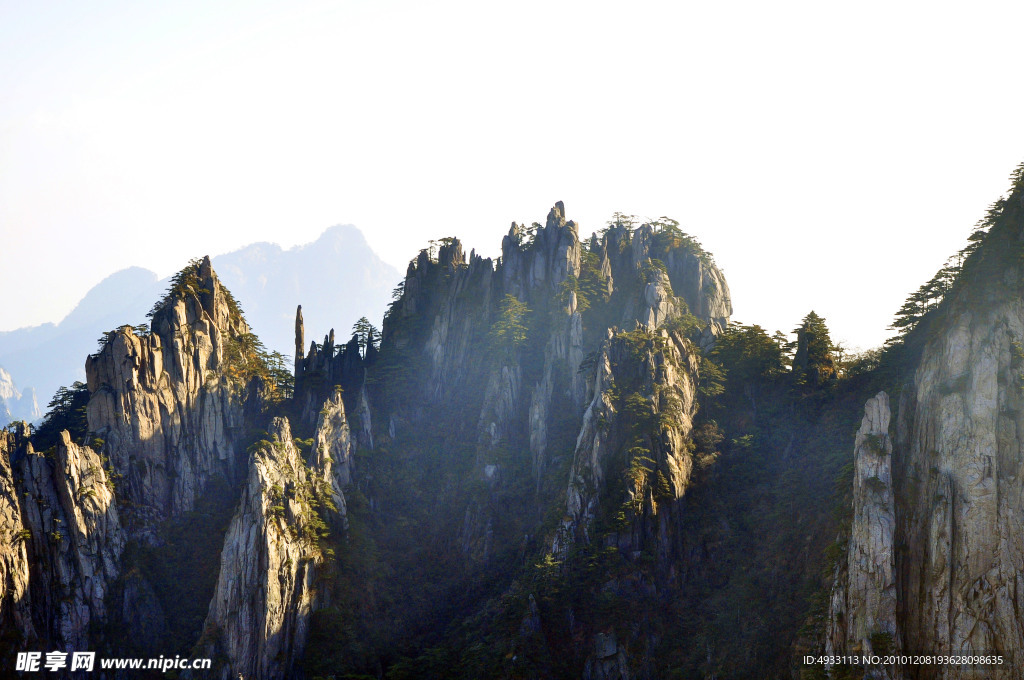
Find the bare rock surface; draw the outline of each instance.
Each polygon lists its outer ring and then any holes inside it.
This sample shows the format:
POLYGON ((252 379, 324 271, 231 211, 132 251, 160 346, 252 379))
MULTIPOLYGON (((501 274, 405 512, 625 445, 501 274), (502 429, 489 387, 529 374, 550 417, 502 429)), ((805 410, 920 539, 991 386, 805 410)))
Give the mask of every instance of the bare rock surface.
POLYGON ((140 333, 128 326, 113 332, 97 354, 89 357, 85 365, 91 397, 87 409, 89 429, 106 442, 103 450, 122 479, 119 495, 130 508, 127 512, 131 532, 148 533, 157 521, 189 511, 211 477, 220 474, 231 480, 240 478, 245 462, 236 451, 245 411, 244 390, 226 374, 225 345, 249 330, 226 290, 221 286, 206 257, 179 289, 172 292, 152 317, 150 333, 140 333))
MULTIPOLYGON (((900 652, 900 638, 896 615, 897 602, 894 537, 895 531, 895 504, 892 479, 892 444, 889 433, 890 413, 888 394, 881 392, 866 402, 862 423, 856 435, 854 458, 853 516, 845 564, 838 565, 836 582, 831 596, 826 647, 826 655, 883 655, 900 652)), ((889 680, 893 677, 891 668, 877 667, 867 669, 865 677, 889 680)))
POLYGON ((0 433, 0 530, 6 537, 0 550, 0 568, 3 572, 3 617, 13 619, 25 643, 46 644, 65 651, 89 649, 91 631, 105 622, 107 612, 105 600, 109 584, 118 577, 125 540, 110 481, 98 455, 90 448, 74 444, 65 430, 56 446, 45 455, 35 452, 30 443, 12 432, 0 433))
MULTIPOLYGON (((337 484, 338 474, 328 469, 307 466, 293 440, 287 419, 275 418, 270 429, 270 440, 259 443, 252 454, 248 476, 237 511, 227 532, 221 557, 221 571, 206 623, 207 637, 216 641, 208 652, 227 658, 218 677, 232 680, 240 675, 251 680, 273 680, 294 676, 296 662, 301 656, 309 630, 310 615, 321 603, 322 593, 317 586, 317 577, 326 557, 319 543, 330 515, 343 513, 343 506, 328 505, 328 501, 343 494, 337 484)), ((315 440, 324 447, 315 453, 323 464, 325 452, 344 450, 348 435, 346 426, 338 427, 337 416, 327 413, 315 440), (331 432, 340 435, 335 442, 328 437, 331 432)))

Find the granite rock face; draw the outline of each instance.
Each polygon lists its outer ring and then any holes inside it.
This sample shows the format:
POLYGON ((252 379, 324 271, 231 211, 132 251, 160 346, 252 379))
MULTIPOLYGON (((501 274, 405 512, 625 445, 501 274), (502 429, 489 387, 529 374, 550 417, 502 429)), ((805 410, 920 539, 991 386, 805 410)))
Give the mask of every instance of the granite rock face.
POLYGON ((15 473, 19 458, 24 457, 31 446, 27 441, 27 432, 24 426, 15 431, 0 430, 0 616, 0 622, 5 630, 17 630, 23 643, 39 638, 33 620, 30 590, 30 561, 31 531, 25 526, 19 490, 20 476, 15 473))
POLYGON ((728 288, 720 271, 692 239, 681 232, 656 232, 649 224, 633 229, 621 225, 609 228, 600 239, 595 233, 585 249, 579 238, 579 226, 566 219, 564 206, 558 202, 550 211, 544 224, 528 228, 514 223, 502 242, 502 255, 498 263, 471 254, 467 262, 459 239, 445 239, 434 258, 425 250, 409 266, 402 293, 384 321, 383 345, 400 352, 419 353, 428 363, 425 397, 432 401, 452 401, 454 393, 468 384, 483 386, 477 428, 483 462, 489 451, 519 432, 527 432, 534 470, 539 476, 549 459, 548 442, 554 414, 563 415, 567 405, 579 420, 590 399, 587 372, 579 369, 585 358, 583 313, 577 292, 586 261, 598 280, 596 291, 621 311, 613 321, 628 331, 638 325, 657 329, 688 311, 708 326, 708 345, 727 323, 732 310, 728 288), (512 295, 537 314, 543 309, 552 318, 547 336, 538 342, 540 373, 527 382, 522 357, 489 366, 481 364, 479 348, 506 295, 512 295))
POLYGON ((126 522, 132 534, 149 532, 157 521, 189 511, 211 477, 219 474, 232 481, 243 475, 245 460, 237 454, 237 438, 244 425, 247 401, 258 387, 240 385, 228 375, 225 354, 228 343, 250 332, 226 290, 221 286, 207 258, 195 266, 185 284, 172 291, 152 317, 150 333, 139 333, 127 325, 109 335, 101 350, 87 359, 86 368, 90 398, 87 411, 89 430, 105 441, 103 450, 122 479, 118 495, 128 506, 126 522))
MULTIPOLYGON (((838 565, 829 610, 829 629, 826 634, 826 655, 883 655, 899 652, 901 637, 896 618, 897 594, 894 536, 895 532, 895 505, 892 476, 892 444, 889 433, 890 413, 888 394, 881 392, 866 403, 862 423, 856 435, 854 458, 853 516, 845 563, 838 565)), ((891 668, 875 667, 867 669, 865 677, 883 679, 893 678, 891 668)))
POLYGON ((48 644, 57 649, 69 651, 89 649, 91 629, 104 623, 107 614, 105 599, 109 584, 119 575, 121 555, 125 541, 109 479, 98 455, 89 448, 74 444, 65 431, 49 456, 36 453, 30 444, 16 433, 0 433, 0 529, 7 538, 0 556, 0 567, 4 570, 3 617, 12 619, 25 643, 48 644))
MULTIPOLYGON (((951 302, 944 326, 926 345, 912 383, 901 398, 897 445, 901 468, 897 490, 897 539, 905 542, 909 551, 898 563, 901 619, 907 649, 928 649, 953 654, 1014 653, 1017 664, 1024 635, 1024 594, 1018 582, 1024 567, 1024 526, 1018 521, 1024 509, 1024 390, 1021 343, 1024 338, 1024 304, 1010 281, 992 285, 980 305, 965 292, 951 302)), ((933 677, 952 678, 976 677, 949 667, 933 677)), ((1012 677, 1014 671, 1006 667, 991 669, 989 677, 1012 677)))
POLYGON ((330 498, 337 511, 332 514, 343 522, 340 528, 345 528, 346 505, 343 490, 353 479, 354 460, 352 455, 353 439, 346 416, 341 394, 340 391, 324 404, 318 416, 310 463, 312 469, 316 470, 331 492, 330 498))
POLYGON ((287 419, 275 418, 270 429, 271 440, 260 443, 250 458, 249 473, 237 511, 228 529, 221 557, 221 571, 206 623, 207 636, 218 641, 208 652, 228 658, 218 677, 231 680, 239 676, 256 680, 274 680, 293 676, 306 641, 311 613, 321 604, 324 593, 318 588, 317 577, 326 557, 319 543, 325 524, 335 516, 344 516, 343 494, 337 483, 343 466, 340 456, 349 438, 343 412, 337 413, 335 404, 323 418, 315 439, 314 466, 308 466, 294 443, 287 419), (336 466, 324 466, 330 450, 340 457, 336 466), (334 498, 341 498, 343 505, 333 505, 334 498))
MULTIPOLYGON (((647 456, 645 482, 627 490, 639 518, 657 516, 657 504, 653 499, 650 475, 662 475, 667 483, 667 500, 677 500, 685 494, 693 468, 693 459, 688 445, 697 408, 696 381, 698 366, 695 350, 689 342, 668 331, 650 332, 638 345, 637 339, 610 332, 597 363, 591 396, 577 439, 567 494, 566 517, 551 549, 557 555, 564 555, 573 542, 589 540, 587 529, 595 514, 607 472, 616 457, 629 463, 636 456, 647 456), (659 423, 658 433, 643 433, 640 440, 627 435, 638 414, 623 415, 612 397, 615 384, 631 383, 635 400, 627 405, 659 423), (625 450, 627 443, 642 441, 643 453, 625 450)), ((635 526, 631 535, 620 537, 636 544, 643 542, 643 527, 635 526)))
MULTIPOLYGON (((274 386, 251 367, 259 358, 257 339, 251 335, 236 303, 205 259, 193 262, 174 279, 171 289, 153 310, 151 329, 125 326, 106 335, 98 353, 88 358, 87 440, 100 450, 77 444, 65 430, 56 445, 43 455, 34 451, 25 425, 0 430, 0 596, 0 617, 5 629, 17 631, 19 643, 69 651, 120 649, 109 631, 130 626, 134 648, 156 650, 183 632, 171 629, 162 590, 143 565, 148 548, 163 548, 169 534, 187 515, 204 493, 240 493, 238 504, 219 551, 221 567, 201 643, 227 663, 218 670, 227 678, 292 678, 306 640, 310 615, 327 598, 317 573, 332 553, 321 541, 330 533, 339 539, 347 529, 344 488, 353 478, 352 437, 340 390, 315 405, 311 439, 294 441, 288 420, 274 418, 268 438, 245 450, 262 423, 274 386)), ((364 394, 360 425, 369 433, 370 417, 364 394)), ((298 356, 297 367, 306 369, 312 357, 298 356)), ((312 362, 325 352, 314 346, 312 362)))
MULTIPOLYGON (((959 283, 928 319, 925 333, 918 334, 915 366, 902 387, 890 457, 883 394, 870 401, 857 440, 854 512, 846 575, 840 575, 832 595, 829 645, 837 651, 873 647, 877 641, 908 652, 962 655, 1003 654, 1004 664, 993 666, 911 666, 876 671, 917 680, 1016 677, 1019 673, 1024 632, 1024 593, 1019 584, 1024 565, 1024 436, 1024 315, 1018 262, 1005 259, 1005 248, 993 248, 986 242, 959 283)), ((999 238, 1019 240, 1019 225, 999 238)))
MULTIPOLYGON (((691 484, 695 459, 691 438, 697 409, 696 389, 699 365, 693 344, 666 329, 652 331, 643 327, 631 333, 609 333, 596 365, 588 405, 578 434, 566 495, 565 515, 551 545, 551 557, 558 562, 567 561, 574 546, 613 547, 626 557, 625 571, 604 585, 605 591, 627 598, 669 598, 678 585, 677 566, 685 563, 685 537, 680 523, 683 510, 681 500, 691 484), (605 538, 605 545, 593 545, 592 525, 610 501, 622 510, 618 531, 605 538), (645 555, 655 563, 654 580, 644 576, 639 565, 645 555), (614 480, 628 470, 624 490, 614 480)), ((616 643, 612 619, 597 617, 591 637, 594 647, 585 659, 584 679, 651 677, 650 651, 658 640, 639 632, 643 624, 637 619, 626 626, 632 632, 628 645, 616 643), (634 658, 628 648, 645 650, 634 658)))
MULTIPOLYGON (((207 258, 193 263, 173 280, 172 289, 153 311, 150 328, 124 326, 108 334, 88 363, 87 440, 98 450, 73 443, 67 432, 53 452, 41 456, 14 432, 0 435, 0 529, 9 538, 0 549, 0 621, 12 623, 29 638, 76 650, 99 644, 108 613, 133 627, 143 647, 156 648, 169 634, 174 608, 161 581, 141 572, 148 567, 133 556, 158 554, 197 513, 197 501, 218 488, 239 498, 221 545, 212 539, 220 565, 199 648, 221 662, 216 677, 272 680, 297 676, 313 613, 331 598, 323 577, 332 557, 324 536, 347 531, 345 487, 357 481, 356 448, 387 450, 426 427, 442 428, 450 445, 437 452, 439 469, 466 471, 474 479, 456 481, 457 515, 451 534, 441 536, 475 564, 510 546, 492 544, 509 525, 498 499, 535 481, 538 496, 567 489, 564 522, 551 552, 559 556, 575 542, 586 542, 599 500, 622 495, 630 510, 613 540, 629 562, 653 555, 666 579, 679 550, 678 515, 694 469, 692 437, 699 363, 695 347, 674 322, 698 317, 710 344, 731 313, 727 286, 711 260, 680 232, 616 226, 584 243, 559 202, 540 226, 512 225, 496 261, 465 253, 458 239, 448 238, 410 263, 403 289, 385 317, 378 355, 374 334, 336 343, 333 329, 308 346, 301 308, 296 312, 294 398, 286 407, 273 400, 290 382, 247 371, 256 341, 230 293, 221 285, 207 258), (511 300, 526 306, 527 339, 503 345, 490 332, 511 300), (610 489, 607 480, 621 481, 620 463, 632 470, 630 486, 610 489), (259 432, 277 407, 276 414, 263 441, 259 432)), ((581 632, 582 648, 592 646, 585 677, 624 678, 647 663, 633 654, 639 641, 651 648, 657 642, 601 621, 581 632)), ((608 587, 626 597, 658 590, 637 571, 608 587)), ((523 538, 524 550, 547 551, 551 533, 523 538)), ((535 602, 524 630, 537 634, 541 613, 535 602)), ((365 483, 368 507, 377 512, 372 483, 365 483)), ((529 512, 547 512, 540 499, 529 512)))

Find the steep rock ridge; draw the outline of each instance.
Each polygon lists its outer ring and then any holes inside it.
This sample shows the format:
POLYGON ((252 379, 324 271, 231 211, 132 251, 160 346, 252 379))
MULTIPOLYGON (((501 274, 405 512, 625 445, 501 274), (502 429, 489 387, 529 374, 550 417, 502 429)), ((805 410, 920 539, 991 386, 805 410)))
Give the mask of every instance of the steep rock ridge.
POLYGON ((119 574, 119 561, 125 542, 112 489, 99 456, 88 447, 77 446, 64 431, 57 445, 45 455, 36 453, 22 435, 7 433, 1 446, 0 482, 3 531, 9 538, 2 559, 5 586, 3 618, 12 616, 25 642, 43 643, 64 651, 89 650, 91 629, 106 620, 105 596, 109 585, 119 574), (16 499, 10 499, 9 494, 16 491, 16 499))
MULTIPOLYGON (((1024 511, 1024 470, 1022 464, 1024 421, 1024 384, 1021 377, 1024 311, 1014 270, 980 290, 963 289, 950 303, 943 324, 926 344, 912 382, 901 401, 897 448, 900 471, 897 489, 898 540, 909 546, 906 554, 899 556, 900 599, 899 608, 906 649, 958 654, 1002 653, 1020 663, 1019 651, 1024 641, 1024 603, 1018 577, 1024 568, 1024 529, 1018 519, 1024 511)), ((917 677, 960 678, 981 676, 954 668, 942 668, 933 677, 921 671, 917 677)), ((986 669, 987 677, 1012 677, 1012 665, 986 669)))
MULTIPOLYGON (((895 529, 895 503, 892 484, 892 444, 889 434, 890 414, 888 394, 881 392, 866 402, 862 423, 856 435, 854 457, 853 515, 845 562, 838 565, 830 603, 826 641, 826 655, 883 655, 900 652, 900 637, 896 618, 897 604, 894 537, 895 529)), ((883 679, 898 677, 891 668, 873 667, 867 670, 865 677, 883 679)))
MULTIPOLYGON (((492 261, 488 258, 481 258, 472 253, 468 264, 459 239, 451 239, 439 247, 436 263, 421 252, 411 279, 407 275, 406 288, 414 291, 412 305, 426 324, 422 351, 429 363, 426 384, 427 395, 433 399, 445 398, 468 376, 470 369, 477 367, 469 360, 475 341, 480 339, 480 329, 488 325, 487 320, 493 303, 494 273, 492 261)), ((384 335, 388 333, 390 324, 385 322, 384 335)))
POLYGON ((557 291, 559 285, 570 276, 578 277, 580 273, 581 246, 576 223, 565 219, 565 211, 563 203, 558 201, 549 212, 544 226, 537 229, 535 237, 525 249, 523 239, 524 229, 514 223, 502 242, 502 279, 504 292, 523 299, 530 299, 537 291, 544 290, 550 293, 557 291))
POLYGON ((320 513, 344 520, 344 497, 337 481, 345 475, 348 433, 339 399, 326 406, 315 438, 314 465, 308 468, 294 442, 288 420, 275 417, 270 428, 271 440, 258 443, 250 459, 249 472, 239 506, 227 532, 222 553, 220 574, 205 626, 207 638, 215 641, 207 647, 211 656, 221 655, 227 659, 218 677, 227 680, 240 676, 254 680, 275 680, 294 676, 295 664, 301 656, 307 638, 311 613, 324 601, 316 580, 326 558, 319 542, 323 531, 320 513), (329 499, 340 498, 343 504, 331 507, 329 499), (334 453, 338 465, 330 466, 334 453))
MULTIPOLYGON (((538 307, 537 297, 555 297, 564 283, 579 280, 582 250, 576 224, 565 219, 564 205, 559 201, 549 212, 545 226, 538 230, 532 243, 523 248, 520 228, 514 224, 502 242, 502 278, 505 291, 538 307)), ((546 464, 547 443, 552 401, 557 389, 576 408, 581 408, 584 395, 584 385, 577 370, 583 359, 582 317, 575 292, 570 292, 561 309, 555 312, 552 331, 544 347, 542 375, 533 387, 528 413, 530 450, 534 475, 539 479, 546 464)))
MULTIPOLYGON (((572 560, 573 545, 588 546, 591 551, 614 548, 627 559, 601 590, 629 600, 666 602, 678 596, 678 565, 683 561, 684 539, 679 523, 683 509, 679 502, 687 491, 694 468, 694 452, 691 437, 697 406, 696 394, 697 358, 692 343, 664 329, 653 331, 643 327, 628 333, 610 331, 596 366, 591 398, 578 436, 566 496, 566 514, 552 540, 551 553, 560 564, 572 560), (592 534, 597 521, 617 528, 610 533, 592 534), (653 560, 653 571, 643 563, 653 560)), ((631 614, 624 625, 620 615, 599 615, 578 632, 590 641, 582 671, 584 680, 654 677, 650 654, 660 641, 657 633, 645 630, 644 617, 631 614), (616 629, 629 639, 617 639, 616 629)))
MULTIPOLYGON (((0 430, 0 625, 5 631, 16 632, 23 650, 28 642, 38 639, 33 620, 30 596, 29 530, 25 527, 14 469, 18 464, 18 456, 26 455, 28 433, 24 423, 10 429, 0 430)), ((5 651, 14 653, 14 648, 5 651)))
POLYGON ((311 468, 318 471, 324 481, 329 483, 332 502, 337 511, 333 515, 342 521, 341 526, 345 528, 346 503, 342 491, 352 480, 354 461, 352 455, 352 437, 346 415, 340 390, 323 405, 319 413, 314 438, 311 468))
POLYGON ((620 310, 610 321, 628 329, 639 323, 655 329, 688 310, 716 330, 728 323, 731 305, 725 279, 696 242, 678 230, 657 232, 648 224, 633 230, 621 225, 609 228, 602 237, 592 236, 587 249, 580 243, 577 224, 566 220, 564 206, 559 202, 549 212, 546 223, 530 230, 514 223, 502 243, 502 256, 497 264, 472 254, 467 263, 458 239, 445 239, 435 259, 425 250, 410 264, 402 293, 384 320, 383 345, 414 353, 419 346, 429 368, 424 392, 433 400, 452 399, 452 391, 474 382, 484 387, 478 424, 478 438, 484 448, 493 448, 517 430, 528 430, 533 467, 537 474, 545 468, 552 403, 566 399, 580 417, 586 404, 588 375, 578 370, 587 352, 584 316, 577 295, 582 277, 594 275, 596 290, 620 310), (513 295, 536 313, 544 309, 552 320, 543 340, 533 345, 541 356, 539 371, 529 378, 524 371, 523 359, 491 367, 481 366, 479 355, 469 350, 485 340, 481 335, 493 319, 504 296, 513 295), (525 393, 530 395, 528 409, 513 408, 525 393), (584 255, 593 271, 583 272, 584 255), (478 371, 484 371, 475 381, 470 378, 478 371))
POLYGON ((641 273, 643 283, 637 296, 626 308, 622 325, 627 328, 637 323, 650 328, 657 328, 663 325, 668 321, 681 315, 682 309, 673 293, 670 280, 666 272, 655 267, 649 266, 641 273))
POLYGON ((356 394, 363 388, 366 368, 374 363, 376 352, 373 348, 375 340, 371 332, 367 340, 367 350, 361 354, 360 341, 355 335, 344 345, 336 345, 334 328, 325 336, 322 345, 312 341, 308 349, 303 352, 304 325, 301 305, 297 308, 295 332, 296 356, 295 382, 303 421, 312 425, 315 421, 321 404, 332 397, 337 385, 347 394, 356 394))
MULTIPOLYGON (((952 281, 944 282, 941 300, 916 319, 902 346, 909 374, 901 389, 892 460, 896 594, 894 644, 909 653, 965 655, 1003 655, 1002 665, 907 666, 900 671, 915 680, 1017 677, 1024 658, 1024 603, 1019 575, 1024 571, 1024 527, 1019 520, 1024 510, 1024 434, 1024 273, 1020 254, 1024 251, 1024 179, 1018 167, 1011 195, 995 203, 972 238, 952 281)), ((887 585, 878 581, 851 582, 844 596, 846 602, 877 602, 881 613, 887 606, 887 585)))
POLYGON ((664 260, 673 287, 685 300, 691 312, 699 318, 708 320, 723 328, 728 325, 732 310, 730 291, 724 276, 705 253, 672 248, 665 251, 664 260))
MULTIPOLYGON (((584 415, 576 446, 568 487, 566 507, 567 516, 552 546, 553 553, 564 556, 573 541, 589 541, 588 528, 595 515, 612 459, 618 457, 630 463, 633 458, 648 457, 650 466, 644 468, 644 482, 627 489, 626 493, 637 510, 636 516, 657 515, 652 476, 661 474, 668 483, 660 502, 682 499, 690 480, 693 464, 689 440, 697 407, 696 394, 697 359, 692 345, 674 333, 641 329, 630 334, 610 332, 596 367, 591 400, 584 415), (624 405, 631 411, 625 418, 621 413, 624 405), (627 445, 637 445, 639 449, 623 450, 627 445), (651 426, 637 428, 638 420, 651 426)), ((639 550, 645 527, 637 525, 619 539, 635 544, 631 550, 639 550)))
MULTIPOLYGON (((710 257, 692 237, 673 228, 664 228, 656 232, 650 225, 645 224, 634 230, 619 224, 609 228, 599 242, 596 236, 591 240, 602 270, 619 289, 642 273, 656 259, 662 266, 654 265, 667 276, 669 286, 662 285, 663 289, 675 291, 685 304, 689 312, 698 318, 720 328, 727 326, 732 312, 730 292, 724 276, 710 257)), ((651 283, 645 275, 645 283, 651 283)))
POLYGON ((547 462, 547 440, 553 397, 564 396, 573 407, 579 408, 585 398, 586 378, 578 369, 584 358, 582 316, 578 309, 577 295, 571 292, 564 308, 557 315, 554 322, 555 328, 545 346, 542 378, 536 383, 531 399, 529 410, 530 449, 535 477, 539 478, 547 462), (561 387, 561 395, 556 394, 557 387, 561 387))
POLYGON ((138 333, 127 325, 110 335, 100 351, 87 359, 86 368, 90 398, 87 411, 89 430, 105 441, 103 451, 108 457, 121 478, 118 496, 126 505, 127 525, 132 532, 147 532, 157 521, 190 510, 210 477, 220 474, 231 480, 239 478, 245 461, 236 454, 237 440, 244 425, 247 403, 250 411, 259 410, 258 386, 250 385, 246 391, 226 374, 225 345, 250 331, 228 292, 221 285, 206 258, 190 267, 153 314, 150 333, 138 333))

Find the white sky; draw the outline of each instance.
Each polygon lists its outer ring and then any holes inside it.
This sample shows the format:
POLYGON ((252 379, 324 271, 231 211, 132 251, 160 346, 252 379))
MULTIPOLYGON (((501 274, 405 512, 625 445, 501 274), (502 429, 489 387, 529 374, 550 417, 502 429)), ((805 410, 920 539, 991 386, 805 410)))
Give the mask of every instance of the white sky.
POLYGON ((354 223, 383 258, 402 268, 428 239, 454 234, 482 253, 496 256, 510 221, 541 221, 557 199, 588 234, 615 212, 673 216, 712 251, 730 283, 737 319, 789 331, 811 308, 826 317, 835 338, 865 348, 882 342, 894 310, 958 248, 1024 156, 1020 51, 1021 3, 767 2, 563 3, 409 2, 14 2, 0 5, 0 330, 61 319, 90 286, 117 269, 137 264, 167 275, 198 254, 218 254, 263 239, 289 246, 310 241, 333 223, 354 223))

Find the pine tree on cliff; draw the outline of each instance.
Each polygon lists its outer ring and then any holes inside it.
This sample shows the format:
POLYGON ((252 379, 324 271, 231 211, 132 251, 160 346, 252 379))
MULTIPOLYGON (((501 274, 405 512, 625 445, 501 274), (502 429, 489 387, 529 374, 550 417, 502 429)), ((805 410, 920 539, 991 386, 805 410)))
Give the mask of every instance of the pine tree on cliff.
POLYGON ((65 429, 69 431, 73 439, 82 439, 86 434, 88 429, 86 409, 89 399, 89 390, 83 382, 75 381, 70 388, 61 386, 48 404, 48 411, 32 437, 33 444, 37 450, 45 450, 58 443, 59 433, 65 429))
POLYGON ((793 331, 797 334, 796 351, 793 359, 792 372, 795 386, 819 389, 833 384, 837 377, 837 372, 833 345, 824 318, 811 311, 802 321, 800 326, 793 331))
POLYGON ((381 333, 372 325, 365 315, 359 319, 354 325, 352 329, 353 335, 356 337, 364 357, 369 353, 375 354, 378 348, 377 343, 381 333))
POLYGON ((511 358, 519 348, 525 343, 527 336, 526 316, 529 312, 528 306, 512 294, 507 294, 499 305, 497 319, 491 328, 489 335, 492 350, 499 355, 511 358))

